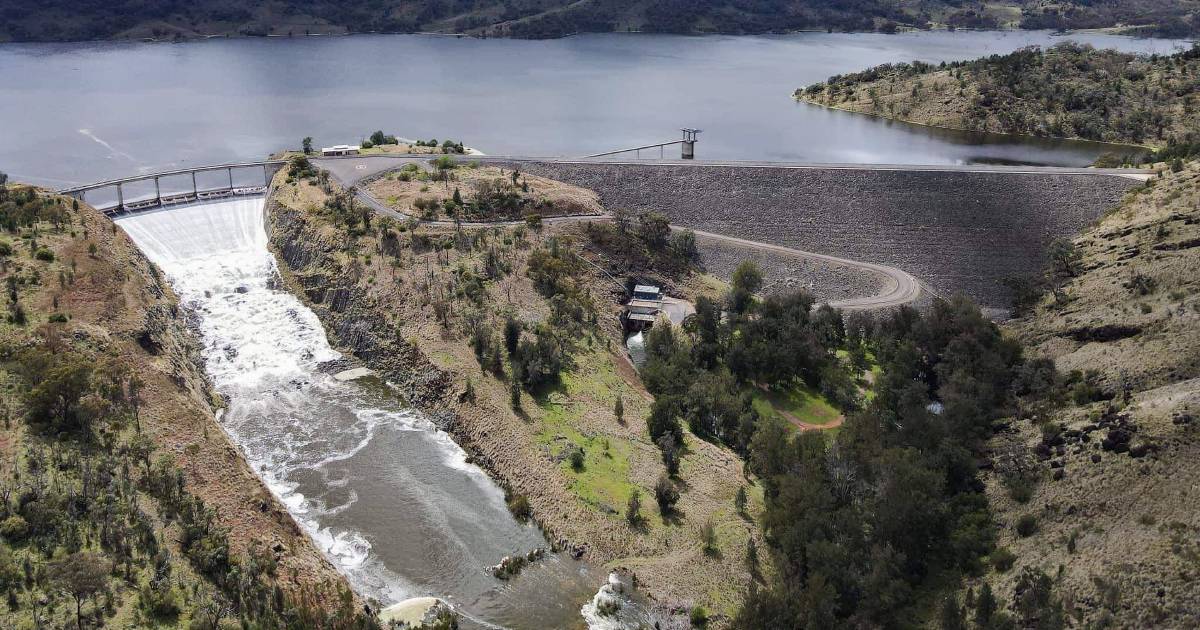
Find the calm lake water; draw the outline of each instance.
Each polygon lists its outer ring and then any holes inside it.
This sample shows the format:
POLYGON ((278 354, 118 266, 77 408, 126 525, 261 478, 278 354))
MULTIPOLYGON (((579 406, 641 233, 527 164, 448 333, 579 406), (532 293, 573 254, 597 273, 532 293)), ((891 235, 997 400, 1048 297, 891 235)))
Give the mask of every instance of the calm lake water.
MULTIPOLYGON (((151 43, 0 44, 0 75, 7 79, 0 103, 0 169, 22 180, 57 186, 193 165, 256 159, 312 135, 318 145, 355 142, 376 128, 407 137, 460 139, 492 155, 571 156, 676 139, 682 126, 703 128, 697 158, 942 164, 1000 162, 1085 165, 1104 149, 1087 143, 1022 141, 927 129, 798 104, 789 97, 795 87, 885 62, 964 59, 1063 41, 1048 32, 933 32, 892 35, 811 33, 760 37, 692 37, 624 34, 590 35, 550 41, 477 40, 446 37, 388 35, 321 38, 216 40, 178 44, 151 43)), ((1169 53, 1189 45, 1184 42, 1091 34, 1070 36, 1073 40, 1131 51, 1169 53)))

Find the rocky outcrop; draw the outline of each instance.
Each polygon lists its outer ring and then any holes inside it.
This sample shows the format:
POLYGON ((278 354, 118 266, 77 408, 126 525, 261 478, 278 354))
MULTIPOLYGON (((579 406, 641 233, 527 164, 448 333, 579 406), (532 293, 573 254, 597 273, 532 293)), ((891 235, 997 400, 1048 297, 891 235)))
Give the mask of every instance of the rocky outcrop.
POLYGON ((404 339, 373 305, 374 299, 359 285, 355 276, 342 268, 337 256, 340 243, 336 236, 310 221, 300 212, 269 199, 266 209, 270 244, 282 266, 283 280, 302 296, 324 325, 334 345, 380 373, 403 394, 410 404, 425 409, 436 409, 442 406, 451 387, 450 375, 433 364, 415 345, 404 339))

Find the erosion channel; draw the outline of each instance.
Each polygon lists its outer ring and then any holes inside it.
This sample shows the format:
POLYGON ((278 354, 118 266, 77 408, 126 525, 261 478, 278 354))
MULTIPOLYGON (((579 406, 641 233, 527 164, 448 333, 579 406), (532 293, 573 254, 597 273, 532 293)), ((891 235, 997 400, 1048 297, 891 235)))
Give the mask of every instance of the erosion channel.
POLYGON ((207 372, 228 405, 221 422, 249 461, 326 554, 346 574, 359 593, 386 606, 414 597, 433 596, 447 600, 461 615, 464 628, 625 628, 645 620, 642 606, 626 600, 615 617, 598 616, 594 598, 611 596, 606 573, 552 552, 506 582, 495 578, 489 568, 509 556, 548 546, 538 528, 516 521, 506 509, 503 493, 481 469, 467 461, 465 452, 421 412, 407 407, 387 384, 373 377, 342 381, 334 376, 347 362, 330 344, 319 320, 299 299, 282 289, 263 222, 263 198, 249 198, 179 207, 125 216, 116 221, 164 272, 201 333, 207 372))

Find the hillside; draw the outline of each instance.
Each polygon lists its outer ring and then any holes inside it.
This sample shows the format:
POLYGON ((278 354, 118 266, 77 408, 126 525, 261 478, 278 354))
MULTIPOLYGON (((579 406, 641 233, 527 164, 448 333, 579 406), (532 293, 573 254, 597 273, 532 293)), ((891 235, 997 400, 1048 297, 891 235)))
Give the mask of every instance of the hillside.
POLYGON ((972 61, 935 65, 921 63, 885 65, 852 74, 835 76, 824 82, 795 90, 794 97, 804 102, 928 125, 985 132, 1071 138, 1159 147, 1200 141, 1200 47, 1170 56, 1145 56, 1091 48, 1067 42, 1048 49, 1031 48, 972 61))
MULTIPOLYGON (((398 386, 412 404, 430 414, 507 491, 510 508, 518 518, 536 520, 554 544, 594 565, 632 570, 640 586, 670 613, 699 604, 719 614, 733 614, 751 580, 742 549, 761 540, 748 518, 762 509, 735 453, 691 435, 679 457, 677 481, 666 480, 662 453, 646 431, 651 398, 624 352, 619 307, 627 275, 652 280, 684 298, 709 289, 713 281, 696 273, 685 249, 664 234, 665 223, 637 220, 638 227, 622 233, 605 224, 542 224, 535 216, 520 226, 482 227, 423 224, 373 214, 322 172, 303 167, 301 158, 279 173, 267 208, 272 243, 288 285, 307 300, 335 343, 398 386), (664 511, 655 506, 656 487, 677 487, 677 508, 664 511), (698 532, 711 523, 722 554, 705 553, 698 532), (749 494, 744 513, 735 507, 739 491, 749 494), (629 508, 636 495, 641 510, 629 508)), ((452 214, 463 217, 478 198, 468 190, 452 214)), ((464 163, 445 174, 461 183, 475 172, 464 163)), ((531 190, 553 182, 530 179, 531 190)))
POLYGON ((752 3, 733 0, 469 0, 365 0, 300 2, 296 0, 235 2, 231 0, 133 2, 0 0, 0 41, 54 41, 151 38, 166 39, 213 36, 334 34, 352 32, 441 32, 494 37, 549 38, 584 32, 636 31, 682 33, 760 33, 802 30, 891 31, 899 27, 1000 28, 1117 28, 1148 35, 1183 36, 1200 31, 1196 3, 1190 0, 1152 0, 1140 2, 1069 0, 1007 0, 992 2, 889 0, 756 0, 752 3))
POLYGON ((1052 577, 1053 593, 1045 600, 1085 627, 1193 627, 1200 609, 1194 570, 1200 521, 1194 506, 1200 442, 1195 419, 1200 407, 1200 279, 1194 271, 1200 263, 1200 164, 1193 162, 1138 192, 1074 241, 1074 253, 1063 247, 1049 292, 1024 316, 1005 325, 1036 356, 1054 360, 1063 378, 1076 382, 1065 389, 1057 409, 1030 407, 992 441, 992 466, 985 477, 996 520, 1001 526, 999 545, 1016 556, 993 554, 993 563, 1001 569, 985 580, 1003 602, 1031 581, 1022 578, 1033 568, 1052 577))
POLYGON ((9 602, 0 612, 0 626, 8 628, 160 625, 178 627, 224 627, 240 618, 265 629, 300 623, 309 627, 367 628, 378 624, 363 613, 343 579, 247 466, 213 415, 219 401, 206 381, 196 340, 176 299, 160 273, 113 223, 90 207, 25 186, 4 186, 0 173, 0 279, 6 287, 0 341, 0 585, 9 602))

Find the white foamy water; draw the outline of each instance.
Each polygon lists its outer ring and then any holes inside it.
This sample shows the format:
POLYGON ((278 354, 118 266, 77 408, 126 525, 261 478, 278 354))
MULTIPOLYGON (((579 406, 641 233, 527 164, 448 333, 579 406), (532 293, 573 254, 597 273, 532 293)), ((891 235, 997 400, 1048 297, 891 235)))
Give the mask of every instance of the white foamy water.
POLYGON ((318 317, 296 297, 280 288, 275 258, 268 251, 261 198, 245 198, 134 214, 117 220, 144 253, 163 270, 184 307, 196 315, 206 368, 219 393, 229 401, 221 422, 267 485, 359 592, 387 604, 418 596, 439 596, 458 608, 472 627, 546 628, 576 625, 582 612, 589 626, 609 629, 611 619, 596 621, 578 606, 594 592, 596 576, 577 564, 557 559, 534 565, 513 582, 501 583, 486 570, 507 555, 524 553, 545 543, 537 529, 515 522, 505 507, 503 493, 448 436, 423 415, 401 405, 383 383, 340 382, 320 370, 321 364, 342 357, 329 343, 318 317))

